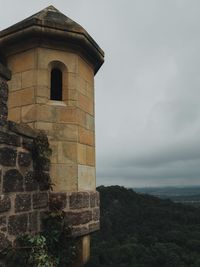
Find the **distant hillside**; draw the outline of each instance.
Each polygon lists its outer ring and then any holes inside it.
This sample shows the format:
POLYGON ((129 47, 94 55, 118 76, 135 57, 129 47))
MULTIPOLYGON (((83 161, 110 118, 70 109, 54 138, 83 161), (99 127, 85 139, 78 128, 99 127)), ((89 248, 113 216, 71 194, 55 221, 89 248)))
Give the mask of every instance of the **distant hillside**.
POLYGON ((133 190, 136 192, 140 193, 144 193, 160 197, 170 197, 183 196, 187 196, 200 195, 200 186, 190 186, 180 187, 172 186, 170 187, 150 187, 134 188, 133 190))
POLYGON ((153 196, 135 193, 132 189, 127 189, 117 186, 104 187, 102 186, 98 188, 101 198, 101 231, 93 235, 92 242, 92 256, 91 260, 86 267, 200 267, 200 208, 173 203, 172 201, 159 199, 153 196))

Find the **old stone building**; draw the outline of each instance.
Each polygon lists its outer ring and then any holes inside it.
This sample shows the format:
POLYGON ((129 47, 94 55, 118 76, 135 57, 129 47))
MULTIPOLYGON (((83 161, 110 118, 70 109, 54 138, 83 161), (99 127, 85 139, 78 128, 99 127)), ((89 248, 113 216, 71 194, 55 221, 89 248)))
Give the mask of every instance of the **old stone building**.
POLYGON ((40 232, 40 214, 49 208, 49 199, 59 196, 62 200, 66 216, 72 227, 74 236, 80 237, 82 245, 82 250, 78 267, 89 258, 90 233, 99 229, 99 197, 96 191, 95 162, 95 125, 94 102, 94 76, 103 63, 104 53, 88 33, 79 25, 51 6, 34 15, 0 32, 0 165, 0 174, 1 178, 0 197, 0 248, 6 244, 14 241, 15 237, 21 233, 28 232, 40 232), (54 184, 52 193, 44 185, 34 180, 34 159, 31 148, 40 133, 40 129, 46 133, 52 152, 50 168, 44 168, 43 174, 51 177, 54 184))

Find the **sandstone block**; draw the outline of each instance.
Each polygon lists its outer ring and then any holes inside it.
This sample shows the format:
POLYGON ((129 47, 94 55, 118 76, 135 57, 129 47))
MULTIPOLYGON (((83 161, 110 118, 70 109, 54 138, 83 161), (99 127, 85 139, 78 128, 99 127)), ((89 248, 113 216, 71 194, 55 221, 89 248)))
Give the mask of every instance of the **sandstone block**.
POLYGON ((28 215, 28 231, 33 232, 37 232, 39 230, 38 227, 38 212, 36 211, 32 212, 31 211, 28 215))
POLYGON ((36 180, 35 173, 32 171, 30 171, 26 173, 24 177, 25 189, 27 191, 33 191, 37 190, 38 186, 38 184, 36 180))
POLYGON ((4 102, 5 104, 8 99, 8 85, 6 81, 0 77, 0 99, 5 101, 4 102))
POLYGON ((10 134, 6 132, 1 132, 0 130, 0 144, 4 144, 16 146, 20 146, 20 138, 19 136, 14 134, 10 134))
POLYGON ((51 163, 58 163, 58 143, 60 142, 50 140, 50 146, 52 150, 51 161, 51 163))
POLYGON ((92 115, 94 114, 94 107, 93 100, 84 95, 80 93, 78 95, 78 105, 83 111, 87 112, 92 115))
POLYGON ((17 73, 12 75, 12 80, 8 82, 9 88, 10 91, 14 91, 22 89, 22 77, 21 73, 17 73))
POLYGON ((58 110, 58 122, 63 123, 77 123, 77 109, 75 107, 69 108, 64 107, 58 110))
POLYGON ((62 164, 52 164, 51 171, 51 175, 54 185, 55 183, 54 190, 56 192, 61 192, 76 191, 77 189, 77 184, 78 170, 76 165, 71 165, 73 166, 62 164))
POLYGON ((23 214, 19 215, 13 215, 9 217, 8 222, 8 232, 10 235, 14 235, 16 236, 22 234, 23 234, 27 231, 28 221, 28 215, 26 214, 23 214))
POLYGON ((94 72, 92 66, 89 65, 82 57, 78 57, 78 72, 80 76, 84 78, 87 82, 91 82, 94 78, 94 72))
POLYGON ((67 193, 51 193, 49 197, 49 207, 51 211, 58 211, 66 208, 67 202, 68 202, 68 198, 66 194, 67 193))
POLYGON ((87 146, 82 144, 78 144, 78 164, 86 165, 86 161, 87 163, 86 158, 86 148, 87 146))
POLYGON ((86 165, 95 166, 95 147, 91 146, 86 146, 86 165))
POLYGON ((100 209, 99 208, 95 208, 92 213, 93 214, 92 217, 94 221, 99 221, 100 217, 100 209))
POLYGON ((72 100, 77 101, 78 99, 78 94, 77 90, 73 89, 69 89, 68 92, 68 100, 72 100))
POLYGON ((38 97, 42 97, 48 99, 50 99, 50 90, 48 86, 43 86, 37 85, 36 90, 35 88, 36 96, 38 97))
POLYGON ((95 130, 94 117, 89 114, 86 114, 86 128, 92 131, 94 131, 95 130))
POLYGON ((77 116, 78 124, 83 127, 86 127, 86 112, 82 111, 84 110, 78 109, 77 112, 77 116))
POLYGON ((20 53, 21 54, 12 55, 12 56, 8 58, 8 68, 11 69, 13 74, 21 72, 32 69, 34 69, 35 65, 35 49, 33 49, 28 51, 20 53))
POLYGON ((100 228, 100 222, 94 222, 96 223, 91 223, 89 226, 89 231, 90 233, 96 231, 98 231, 100 228))
POLYGON ((75 226, 88 223, 88 222, 92 220, 92 212, 90 211, 81 211, 79 212, 66 212, 65 218, 67 222, 70 226, 75 226))
POLYGON ((76 73, 77 71, 77 55, 73 53, 68 52, 59 50, 55 50, 44 48, 37 48, 38 52, 38 68, 44 69, 49 67, 49 68, 51 67, 51 63, 54 63, 55 65, 55 61, 59 61, 64 63, 66 67, 68 72, 76 73))
POLYGON ((79 127, 79 141, 80 143, 92 146, 94 145, 94 132, 86 129, 82 127, 79 127))
POLYGON ((35 193, 37 194, 33 194, 33 207, 34 209, 38 209, 47 207, 48 203, 48 194, 46 193, 35 193))
POLYGON ((26 88, 35 86, 36 84, 36 75, 35 70, 31 69, 33 70, 29 70, 22 72, 22 88, 26 88))
POLYGON ((91 190, 95 190, 96 186, 95 168, 93 167, 82 165, 78 165, 78 190, 80 191, 91 190))
MULTIPOLYGON (((0 234, 0 252, 4 250, 10 246, 11 244, 11 243, 8 239, 5 234, 1 233, 0 234)), ((3 264, 2 267, 4 266, 3 264)))
POLYGON ((35 100, 34 99, 34 88, 32 87, 28 87, 30 88, 23 89, 18 91, 10 92, 9 96, 9 100, 8 102, 9 108, 18 107, 26 106, 27 105, 33 104, 35 100))
POLYGON ((89 193, 87 192, 75 192, 71 193, 69 200, 70 202, 70 209, 75 209, 88 208, 89 206, 89 193))
POLYGON ((15 199, 15 212, 29 211, 31 208, 31 195, 29 194, 18 194, 15 199))
POLYGON ((21 118, 21 108, 19 107, 15 107, 17 108, 11 108, 9 109, 8 118, 9 120, 17 122, 20 122, 21 118))
POLYGON ((48 87, 50 82, 48 81, 50 80, 49 73, 48 69, 47 68, 45 69, 38 69, 37 72, 37 85, 42 86, 46 86, 48 87))
POLYGON ((0 148, 0 164, 4 166, 15 166, 16 162, 17 153, 15 149, 7 147, 2 147, 4 148, 0 148))
POLYGON ((73 164, 77 162, 77 144, 73 142, 59 142, 58 145, 58 163, 63 163, 72 165, 73 164))
POLYGON ((19 171, 15 169, 11 169, 11 170, 6 171, 3 178, 3 192, 8 193, 8 192, 12 192, 23 191, 23 177, 19 171))
POLYGON ((21 108, 21 121, 24 123, 28 123, 36 121, 37 117, 37 108, 39 107, 38 104, 36 105, 31 105, 25 106, 21 108))
POLYGON ((54 106, 48 105, 38 105, 37 112, 37 121, 50 122, 55 122, 53 123, 57 122, 58 118, 57 113, 57 111, 54 106))
POLYGON ((83 226, 84 225, 80 226, 73 227, 72 232, 72 236, 74 237, 78 237, 87 235, 89 232, 88 226, 85 225, 83 226))
POLYGON ((73 141, 77 142, 78 138, 78 127, 77 125, 67 124, 54 124, 53 127, 53 137, 55 140, 62 141, 73 141))
POLYGON ((76 85, 77 83, 77 88, 76 88, 78 92, 85 96, 87 95, 87 86, 86 82, 87 83, 85 79, 79 76, 77 76, 77 81, 76 85))
MULTIPOLYGON (((9 197, 9 196, 4 195, 0 195, 0 213, 2 213, 10 210, 11 206, 11 201, 9 197)), ((1 222, 0 225, 1 227, 1 222)))
POLYGON ((68 86, 69 90, 72 90, 77 91, 77 83, 78 75, 75 73, 70 73, 69 71, 68 76, 68 86))
POLYGON ((98 204, 99 200, 99 193, 97 192, 91 192, 90 195, 90 207, 95 207, 100 205, 98 205, 99 203, 98 204))
POLYGON ((30 166, 32 159, 32 157, 30 153, 20 152, 18 154, 18 162, 19 166, 23 167, 27 167, 30 166))
POLYGON ((26 150, 32 151, 33 147, 33 139, 28 138, 24 137, 23 136, 22 143, 23 148, 28 149, 26 150))

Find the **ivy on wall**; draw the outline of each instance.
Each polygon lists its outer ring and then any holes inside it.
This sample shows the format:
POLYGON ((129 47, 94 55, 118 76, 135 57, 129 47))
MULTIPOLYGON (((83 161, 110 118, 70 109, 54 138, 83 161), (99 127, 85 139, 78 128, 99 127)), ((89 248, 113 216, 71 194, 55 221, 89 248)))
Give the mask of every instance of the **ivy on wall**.
POLYGON ((60 209, 61 206, 58 200, 57 202, 54 202, 54 206, 51 205, 51 211, 44 214, 42 225, 43 230, 41 233, 34 235, 22 235, 17 237, 14 247, 9 247, 3 251, 6 263, 6 266, 11 267, 28 267, 26 266, 35 267, 66 267, 70 266, 76 260, 78 253, 78 248, 76 239, 72 237, 70 228, 66 222, 65 217, 64 211, 60 209))

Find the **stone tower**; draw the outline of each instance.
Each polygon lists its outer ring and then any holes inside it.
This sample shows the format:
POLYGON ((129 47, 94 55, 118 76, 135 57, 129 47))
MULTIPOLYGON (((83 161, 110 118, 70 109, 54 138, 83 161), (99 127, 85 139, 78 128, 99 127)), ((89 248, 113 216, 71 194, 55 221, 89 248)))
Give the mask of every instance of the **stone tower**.
MULTIPOLYGON (((0 50, 4 52, 8 67, 12 73, 12 78, 9 84, 9 100, 8 104, 9 110, 8 115, 10 120, 20 123, 27 124, 35 129, 45 130, 47 134, 53 152, 51 160, 51 175, 54 186, 54 192, 94 192, 96 187, 95 166, 95 126, 94 103, 94 76, 102 65, 104 60, 104 53, 88 33, 78 24, 67 17, 52 6, 50 6, 36 14, 0 32, 0 50)), ((83 244, 83 259, 88 257, 89 238, 87 235, 82 238, 83 244)))

